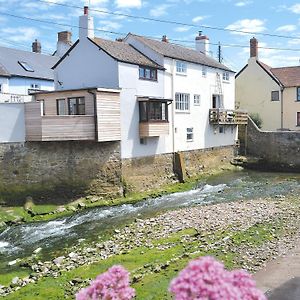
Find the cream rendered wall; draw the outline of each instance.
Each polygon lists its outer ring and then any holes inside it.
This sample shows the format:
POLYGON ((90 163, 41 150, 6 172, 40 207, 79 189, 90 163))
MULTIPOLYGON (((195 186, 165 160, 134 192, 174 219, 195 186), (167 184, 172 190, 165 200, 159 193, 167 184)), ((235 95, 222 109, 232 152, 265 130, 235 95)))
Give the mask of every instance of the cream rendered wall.
POLYGON ((248 62, 248 66, 242 71, 236 79, 236 103, 239 108, 247 110, 249 114, 254 113, 258 113, 261 117, 263 122, 262 127, 263 130, 276 130, 281 128, 281 101, 271 101, 271 91, 279 91, 280 96, 280 87, 257 63, 255 58, 250 58, 248 62))
POLYGON ((300 128, 297 124, 297 112, 299 112, 300 114, 300 101, 296 101, 297 99, 297 88, 295 87, 291 87, 289 88, 285 88, 283 92, 283 103, 284 107, 283 112, 283 127, 287 129, 299 131, 300 129, 300 128))

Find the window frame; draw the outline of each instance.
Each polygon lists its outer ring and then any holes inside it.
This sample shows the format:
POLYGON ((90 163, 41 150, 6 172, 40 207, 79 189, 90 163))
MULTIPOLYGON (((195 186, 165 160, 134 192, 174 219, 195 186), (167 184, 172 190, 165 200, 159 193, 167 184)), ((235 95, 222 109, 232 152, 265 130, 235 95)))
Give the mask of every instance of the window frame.
POLYGON ((157 69, 145 66, 139 66, 139 79, 142 80, 154 81, 158 81, 158 74, 157 69), (148 74, 151 76, 147 77, 146 73, 147 71, 151 72, 148 74))
POLYGON ((201 104, 201 95, 199 94, 194 94, 194 105, 196 106, 200 106, 201 104), (196 99, 197 98, 199 99, 196 99))
POLYGON ((274 90, 276 91, 271 91, 271 101, 276 101, 274 102, 279 101, 280 101, 279 91, 274 90), (277 97, 274 97, 274 95, 277 95, 277 97))
POLYGON ((193 127, 190 127, 186 128, 186 141, 189 142, 193 142, 194 140, 194 133, 193 129, 194 129, 193 127))
POLYGON ((23 61, 18 61, 18 63, 25 71, 30 72, 34 72, 34 70, 27 62, 23 61))
POLYGON ((206 66, 202 66, 202 77, 207 77, 207 67, 206 66))
POLYGON ((147 100, 149 101, 139 101, 139 121, 140 123, 145 122, 154 122, 152 123, 159 122, 169 123, 168 109, 168 105, 167 101, 147 100), (160 115, 160 118, 158 118, 152 117, 152 116, 154 112, 154 116, 156 116, 160 115), (154 106, 160 105, 160 107, 158 108, 154 106))
POLYGON ((299 85, 296 89, 296 101, 298 102, 299 101, 300 103, 300 87, 299 85))
POLYGON ((185 75, 187 74, 187 62, 179 60, 176 60, 176 74, 185 75))
POLYGON ((67 104, 68 102, 68 115, 85 115, 85 97, 83 96, 79 96, 81 97, 70 97, 66 100, 68 100, 67 104), (70 103, 72 99, 75 99, 76 100, 75 107, 75 113, 71 113, 70 104, 70 103), (82 105, 83 105, 84 109, 84 112, 83 113, 79 113, 79 106, 82 105), (82 104, 78 103, 81 101, 79 100, 83 100, 84 103, 82 104))
POLYGON ((300 112, 297 112, 296 115, 296 126, 299 127, 300 127, 300 112))
POLYGON ((178 112, 184 112, 189 113, 190 111, 190 94, 188 93, 182 93, 179 92, 175 93, 175 111, 178 112))
POLYGON ((222 76, 222 80, 228 82, 229 82, 230 78, 230 75, 228 71, 223 71, 222 76))
POLYGON ((66 99, 64 98, 60 98, 56 99, 56 112, 58 116, 63 116, 68 115, 68 108, 66 106, 66 99), (59 110, 59 106, 60 108, 59 103, 61 101, 63 101, 64 105, 65 114, 64 112, 64 114, 58 113, 60 112, 59 110))

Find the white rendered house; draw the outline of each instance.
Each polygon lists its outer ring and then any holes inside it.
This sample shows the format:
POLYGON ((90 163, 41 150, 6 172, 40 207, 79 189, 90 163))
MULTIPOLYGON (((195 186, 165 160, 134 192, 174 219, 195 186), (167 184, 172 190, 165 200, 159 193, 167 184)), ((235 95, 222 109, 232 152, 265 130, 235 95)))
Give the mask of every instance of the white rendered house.
MULTIPOLYGON (((161 42, 130 34, 124 40, 112 41, 96 38, 94 36, 92 17, 89 16, 87 7, 85 7, 84 15, 80 17, 80 26, 79 39, 54 67, 55 73, 55 89, 60 90, 65 90, 97 87, 102 88, 120 88, 121 122, 121 158, 130 158, 223 146, 233 145, 236 138, 236 127, 234 108, 234 72, 202 52, 170 44, 165 41, 161 42)), ((200 36, 197 40, 203 46, 208 47, 207 38, 200 36)))

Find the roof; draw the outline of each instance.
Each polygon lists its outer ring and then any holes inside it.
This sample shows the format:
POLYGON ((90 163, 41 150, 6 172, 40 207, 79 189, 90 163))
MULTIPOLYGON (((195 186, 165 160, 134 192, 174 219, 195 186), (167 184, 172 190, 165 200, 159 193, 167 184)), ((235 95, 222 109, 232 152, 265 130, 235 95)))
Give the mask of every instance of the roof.
POLYGON ((291 87, 300 86, 300 66, 295 66, 291 67, 285 67, 275 68, 271 68, 271 71, 282 84, 285 87, 291 87))
POLYGON ((14 76, 36 78, 48 80, 54 80, 54 73, 51 67, 57 62, 59 58, 54 56, 46 55, 39 53, 37 53, 4 47, 0 47, 0 67, 0 75, 5 76, 14 76), (26 71, 26 68, 22 67, 21 62, 23 62, 28 65, 33 71, 26 71), (1 70, 4 69, 4 72, 1 70))
POLYGON ((107 40, 99 38, 93 38, 95 39, 90 39, 92 42, 98 46, 109 55, 119 61, 127 63, 140 65, 147 66, 160 69, 165 69, 141 53, 133 47, 130 45, 121 41, 115 41, 107 40))
POLYGON ((2 76, 9 77, 10 75, 7 71, 3 66, 2 67, 0 63, 0 76, 2 76))
POLYGON ((151 39, 142 36, 136 35, 129 33, 133 37, 147 46, 158 53, 166 57, 172 58, 185 61, 203 65, 224 70, 234 72, 226 66, 220 63, 211 57, 206 55, 205 54, 195 50, 175 44, 151 39))

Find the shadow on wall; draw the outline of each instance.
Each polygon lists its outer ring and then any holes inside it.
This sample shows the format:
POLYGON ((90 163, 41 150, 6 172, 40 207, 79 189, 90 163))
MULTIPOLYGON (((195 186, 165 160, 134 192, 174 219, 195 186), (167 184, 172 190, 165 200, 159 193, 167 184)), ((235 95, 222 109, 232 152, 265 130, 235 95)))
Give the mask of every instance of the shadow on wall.
POLYGON ((94 195, 112 197, 121 194, 121 175, 120 142, 109 142, 103 143, 79 141, 66 141, 64 142, 33 142, 22 144, 18 143, 10 144, 0 144, 0 202, 5 205, 23 205, 27 197, 32 197, 35 203, 52 204, 59 204, 66 203, 75 198, 86 195, 94 195))

